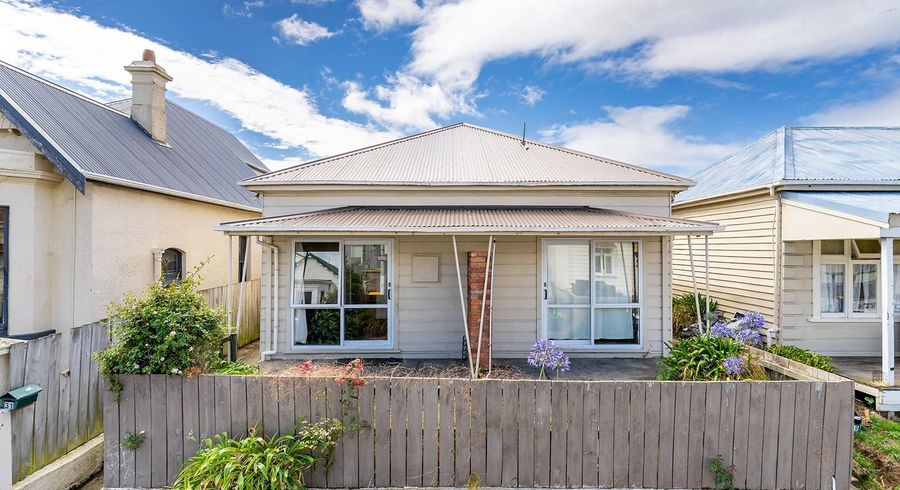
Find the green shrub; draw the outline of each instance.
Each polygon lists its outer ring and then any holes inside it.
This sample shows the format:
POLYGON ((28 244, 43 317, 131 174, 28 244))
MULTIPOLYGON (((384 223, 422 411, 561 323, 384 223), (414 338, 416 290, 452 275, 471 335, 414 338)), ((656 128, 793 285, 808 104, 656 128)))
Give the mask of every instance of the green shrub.
POLYGON ((259 366, 255 365, 247 364, 239 360, 237 361, 229 361, 221 360, 212 368, 212 372, 216 374, 231 375, 235 375, 239 376, 244 375, 251 375, 259 373, 259 366))
POLYGON ((743 345, 734 339, 714 337, 706 334, 668 343, 669 355, 660 361, 660 379, 667 380, 696 381, 710 381, 744 379, 766 379, 765 370, 757 365, 744 351, 743 345))
POLYGON ((248 437, 237 439, 230 438, 223 434, 216 436, 216 442, 206 439, 199 452, 184 463, 173 486, 175 490, 216 489, 259 490, 276 488, 281 489, 305 489, 305 475, 318 461, 324 461, 326 467, 330 466, 335 445, 345 432, 345 428, 338 419, 325 419, 314 424, 301 419, 290 434, 266 438, 256 435, 256 431, 248 437))
MULTIPOLYGON (((697 318, 696 305, 693 293, 686 293, 678 296, 674 296, 672 300, 673 310, 673 331, 676 335, 683 329, 697 322, 697 318)), ((707 315, 706 308, 706 295, 699 294, 701 316, 705 319, 707 315)), ((709 311, 713 314, 718 314, 718 307, 717 303, 714 299, 710 298, 710 306, 709 311)))
POLYGON ((791 345, 771 345, 765 349, 772 353, 807 365, 819 369, 829 372, 834 372, 834 368, 830 357, 820 354, 798 347, 791 345))
POLYGON ((224 309, 212 309, 197 291, 198 281, 196 271, 180 283, 172 283, 166 286, 156 283, 151 284, 141 297, 129 293, 121 304, 112 304, 109 308, 109 323, 113 341, 108 347, 94 354, 99 370, 109 379, 111 391, 117 393, 122 389, 117 374, 178 374, 208 371, 220 361, 222 340, 226 337, 226 322, 224 309))

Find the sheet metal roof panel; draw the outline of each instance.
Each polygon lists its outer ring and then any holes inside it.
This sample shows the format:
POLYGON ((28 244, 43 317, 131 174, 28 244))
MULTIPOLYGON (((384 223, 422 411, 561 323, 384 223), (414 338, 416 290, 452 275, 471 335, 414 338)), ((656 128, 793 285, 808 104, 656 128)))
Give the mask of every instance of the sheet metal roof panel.
POLYGON ((631 231, 678 231, 701 232, 719 230, 716 224, 696 221, 636 214, 590 207, 537 207, 529 208, 493 207, 399 207, 345 207, 313 212, 223 223, 216 229, 233 232, 268 231, 310 232, 314 231, 353 232, 448 232, 456 231, 537 232, 555 233, 560 232, 631 231))
POLYGON ((900 183, 900 127, 784 127, 772 132, 745 148, 692 176, 697 185, 676 195, 675 202, 680 203, 736 192, 773 184, 789 184, 793 182, 810 182, 824 184, 895 184, 900 183))
POLYGON ((900 214, 900 192, 796 192, 782 192, 782 198, 786 200, 822 208, 841 213, 881 222, 888 224, 891 214, 900 214))
POLYGON ((130 101, 119 101, 108 106, 92 100, 0 62, 0 88, 52 141, 87 174, 100 175, 246 206, 260 207, 249 192, 237 185, 238 181, 256 175, 248 164, 265 167, 233 135, 171 101, 167 102, 168 146, 153 141, 128 115, 130 101))
POLYGON ((690 185, 690 180, 583 153, 529 140, 523 146, 521 138, 468 124, 461 123, 303 164, 246 180, 244 185, 297 183, 312 184, 334 183, 339 184, 496 185, 536 185, 604 183, 690 185))

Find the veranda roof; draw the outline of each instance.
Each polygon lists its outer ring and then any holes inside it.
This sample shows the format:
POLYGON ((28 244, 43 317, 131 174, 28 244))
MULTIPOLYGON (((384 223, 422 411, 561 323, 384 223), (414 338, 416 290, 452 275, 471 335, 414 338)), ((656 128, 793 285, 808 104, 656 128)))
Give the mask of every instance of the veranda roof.
POLYGON ((325 234, 339 233, 390 234, 519 234, 536 235, 569 234, 648 234, 667 235, 690 234, 709 234, 722 228, 713 223, 637 214, 590 207, 451 207, 343 207, 319 211, 222 223, 214 229, 235 235, 318 233, 325 234))
POLYGON ((783 192, 782 196, 784 205, 784 240, 794 240, 896 237, 900 235, 900 192, 890 191, 869 191, 823 192, 783 192))

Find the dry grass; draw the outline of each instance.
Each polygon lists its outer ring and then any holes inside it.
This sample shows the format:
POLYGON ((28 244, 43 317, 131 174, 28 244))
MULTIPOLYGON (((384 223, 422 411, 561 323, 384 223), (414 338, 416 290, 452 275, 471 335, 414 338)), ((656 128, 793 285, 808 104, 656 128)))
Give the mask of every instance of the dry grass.
MULTIPOLYGON (((469 368, 467 362, 460 360, 424 360, 366 359, 364 376, 401 378, 408 377, 451 378, 469 378, 469 368)), ((338 377, 344 375, 348 359, 338 359, 336 360, 316 360, 310 361, 310 369, 304 371, 300 369, 300 362, 292 361, 271 361, 261 364, 261 374, 269 375, 284 376, 338 377)), ((488 377, 492 379, 535 379, 534 373, 526 373, 512 367, 495 362, 493 369, 488 377)))

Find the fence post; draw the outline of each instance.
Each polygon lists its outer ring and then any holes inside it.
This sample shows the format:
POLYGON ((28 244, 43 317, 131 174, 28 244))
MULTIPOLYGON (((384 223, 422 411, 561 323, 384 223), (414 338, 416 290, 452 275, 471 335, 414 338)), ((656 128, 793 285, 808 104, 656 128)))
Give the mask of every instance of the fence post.
MULTIPOLYGON (((12 469, 12 435, 11 412, 7 410, 0 409, 0 490, 11 489, 13 476, 12 469)), ((10 388, 10 368, 9 364, 10 360, 8 349, 4 349, 0 354, 0 394, 8 392, 10 388)))

